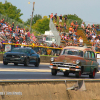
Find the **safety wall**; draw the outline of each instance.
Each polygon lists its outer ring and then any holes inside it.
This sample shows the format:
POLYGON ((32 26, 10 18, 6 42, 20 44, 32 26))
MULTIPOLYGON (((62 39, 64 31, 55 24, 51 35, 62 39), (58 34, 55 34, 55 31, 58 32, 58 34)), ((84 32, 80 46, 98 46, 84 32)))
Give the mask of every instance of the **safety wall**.
POLYGON ((25 81, 18 81, 14 80, 16 81, 4 81, 0 82, 0 100, 100 100, 100 81, 98 80, 93 81, 89 80, 83 82, 85 83, 80 87, 82 88, 80 88, 76 86, 76 89, 75 86, 76 82, 77 84, 77 80, 43 80, 27 81, 29 80, 25 81))

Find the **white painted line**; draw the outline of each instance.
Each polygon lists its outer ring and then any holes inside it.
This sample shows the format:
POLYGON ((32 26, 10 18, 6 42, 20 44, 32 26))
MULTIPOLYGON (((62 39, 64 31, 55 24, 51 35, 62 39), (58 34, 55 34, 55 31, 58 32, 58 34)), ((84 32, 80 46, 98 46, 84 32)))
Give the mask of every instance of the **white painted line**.
MULTIPOLYGON (((22 69, 10 68, 5 68, 7 69, 0 68, 0 71, 12 71, 16 72, 14 71, 23 72, 51 72, 51 69, 22 69)), ((98 72, 96 73, 100 73, 100 71, 98 72)))
POLYGON ((49 69, 15 69, 11 68, 1 69, 0 67, 0 71, 12 71, 25 72, 51 72, 51 70, 49 69))

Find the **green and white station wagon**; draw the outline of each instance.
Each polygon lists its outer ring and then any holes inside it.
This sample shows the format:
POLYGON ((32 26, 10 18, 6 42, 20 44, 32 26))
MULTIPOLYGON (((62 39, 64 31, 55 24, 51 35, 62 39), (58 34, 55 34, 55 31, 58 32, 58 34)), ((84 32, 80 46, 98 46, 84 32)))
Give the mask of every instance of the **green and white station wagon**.
POLYGON ((69 73, 74 73, 76 77, 80 77, 82 75, 89 75, 90 78, 94 78, 96 73, 96 72, 100 71, 98 69, 99 63, 98 65, 97 59, 94 52, 91 48, 84 47, 70 46, 66 46, 68 47, 64 47, 60 55, 61 56, 51 58, 51 62, 49 68, 51 68, 51 71, 52 75, 56 75, 58 71, 59 72, 63 72, 66 77, 67 75, 68 77, 69 73))

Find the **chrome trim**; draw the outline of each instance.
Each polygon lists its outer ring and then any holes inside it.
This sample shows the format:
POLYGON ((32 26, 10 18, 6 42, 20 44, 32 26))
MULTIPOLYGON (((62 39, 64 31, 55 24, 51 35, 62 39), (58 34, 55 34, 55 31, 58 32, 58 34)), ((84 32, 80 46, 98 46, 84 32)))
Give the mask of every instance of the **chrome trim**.
MULTIPOLYGON (((62 69, 66 71, 66 70, 70 70, 70 66, 69 68, 59 67, 55 68, 61 70, 62 70, 62 69)), ((76 69, 73 71, 81 71, 81 69, 76 69)), ((55 66, 49 66, 50 69, 51 67, 51 69, 55 66)))

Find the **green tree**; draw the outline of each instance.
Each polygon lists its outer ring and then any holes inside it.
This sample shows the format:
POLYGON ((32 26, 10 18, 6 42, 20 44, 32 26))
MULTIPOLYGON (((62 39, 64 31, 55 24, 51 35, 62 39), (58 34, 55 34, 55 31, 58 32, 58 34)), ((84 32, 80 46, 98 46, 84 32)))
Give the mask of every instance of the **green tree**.
POLYGON ((1 14, 4 13, 4 10, 2 2, 0 2, 0 12, 1 14))
MULTIPOLYGON (((32 20, 32 25, 36 23, 37 20, 42 19, 42 16, 38 14, 34 15, 34 16, 32 20)), ((30 25, 31 18, 30 19, 26 19, 28 20, 25 22, 25 25, 30 25)))
MULTIPOLYGON (((68 20, 67 23, 69 27, 71 25, 69 24, 73 21, 76 22, 77 21, 79 25, 81 25, 83 21, 81 18, 79 18, 75 13, 74 15, 68 14, 67 16, 68 20)), ((65 17, 65 15, 62 16, 65 17)))
POLYGON ((33 24, 32 29, 33 29, 41 33, 42 34, 44 34, 45 31, 49 30, 49 20, 50 22, 49 18, 46 17, 48 16, 45 16, 41 19, 37 20, 35 24, 33 24))
POLYGON ((12 5, 10 2, 5 1, 5 3, 3 5, 0 1, 0 13, 9 17, 10 18, 14 19, 19 22, 21 22, 23 21, 19 18, 24 14, 20 12, 22 11, 19 9, 17 9, 17 7, 12 5))

